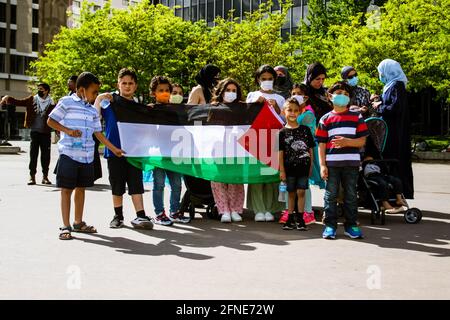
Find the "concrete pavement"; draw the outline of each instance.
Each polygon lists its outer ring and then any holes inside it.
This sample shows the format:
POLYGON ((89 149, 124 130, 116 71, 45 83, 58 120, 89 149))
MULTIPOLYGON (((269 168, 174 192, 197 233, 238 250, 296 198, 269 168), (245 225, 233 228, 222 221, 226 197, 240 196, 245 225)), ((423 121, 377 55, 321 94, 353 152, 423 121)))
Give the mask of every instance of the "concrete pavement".
MULTIPOLYGON (((187 225, 157 226, 151 231, 135 231, 129 227, 118 230, 109 229, 109 223, 113 214, 106 164, 103 159, 103 177, 96 186, 86 193, 85 220, 97 227, 100 233, 92 235, 73 234, 78 238, 72 241, 61 241, 57 238, 60 225, 59 192, 54 186, 28 186, 28 153, 16 155, 0 155, 0 299, 450 299, 450 165, 414 163, 416 198, 410 204, 423 210, 424 220, 416 225, 407 225, 401 216, 388 216, 386 226, 371 226, 368 213, 361 213, 359 218, 365 236, 364 240, 351 240, 343 236, 343 227, 339 227, 337 241, 321 240, 322 225, 312 225, 308 232, 283 231, 278 223, 255 223, 252 216, 246 215, 242 223, 224 224, 199 217, 187 225)), ((127 226, 134 215, 130 198, 125 197, 124 212, 127 226)), ((147 212, 153 215, 150 186, 146 186, 145 205, 147 212)), ((313 201, 315 205, 322 205, 323 192, 313 189, 313 201)), ((56 145, 52 145, 52 171, 57 159, 56 145)), ((13 142, 27 152, 29 142, 13 142)), ((42 180, 38 172, 37 181, 42 180)))

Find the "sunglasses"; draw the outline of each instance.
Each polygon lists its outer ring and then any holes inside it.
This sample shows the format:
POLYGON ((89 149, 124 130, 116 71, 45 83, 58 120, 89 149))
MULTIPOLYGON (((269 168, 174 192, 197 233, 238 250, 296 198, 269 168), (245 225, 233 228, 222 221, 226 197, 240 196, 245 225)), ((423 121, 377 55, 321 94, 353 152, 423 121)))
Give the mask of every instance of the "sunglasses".
POLYGON ((348 75, 347 79, 352 79, 357 76, 357 73, 353 74, 355 75, 349 76, 348 75))

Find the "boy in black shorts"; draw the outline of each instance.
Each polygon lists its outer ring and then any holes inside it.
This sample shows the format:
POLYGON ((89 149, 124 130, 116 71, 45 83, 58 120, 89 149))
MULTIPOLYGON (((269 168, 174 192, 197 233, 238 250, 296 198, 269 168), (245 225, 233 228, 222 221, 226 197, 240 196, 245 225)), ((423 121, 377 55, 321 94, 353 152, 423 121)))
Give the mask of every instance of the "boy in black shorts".
POLYGON ((283 226, 283 230, 291 230, 295 228, 301 231, 307 230, 303 217, 305 201, 305 190, 308 189, 308 180, 311 174, 312 166, 312 158, 313 156, 312 149, 315 145, 313 137, 309 128, 298 124, 297 119, 300 114, 300 106, 296 98, 289 98, 285 103, 283 107, 283 112, 287 122, 285 127, 279 131, 279 152, 280 174, 280 179, 286 182, 288 194, 288 219, 283 226), (294 216, 295 201, 296 195, 298 198, 297 204, 298 208, 298 213, 294 216))
MULTIPOLYGON (((124 158, 116 157, 112 151, 106 148, 104 154, 108 163, 109 179, 112 191, 113 204, 115 213, 113 219, 110 223, 110 228, 119 228, 123 227, 123 195, 128 185, 128 192, 132 199, 133 204, 136 211, 136 218, 130 222, 134 228, 143 229, 152 229, 153 225, 152 221, 145 213, 143 202, 143 194, 144 192, 142 171, 132 165, 124 158)), ((119 95, 107 93, 99 95, 95 103, 96 108, 100 111, 105 123, 105 128, 106 136, 115 146, 120 147, 121 145, 115 112, 114 110, 125 104, 132 105, 136 103, 133 99, 137 86, 137 76, 135 72, 129 69, 124 68, 119 71, 118 78, 118 85, 119 95)))

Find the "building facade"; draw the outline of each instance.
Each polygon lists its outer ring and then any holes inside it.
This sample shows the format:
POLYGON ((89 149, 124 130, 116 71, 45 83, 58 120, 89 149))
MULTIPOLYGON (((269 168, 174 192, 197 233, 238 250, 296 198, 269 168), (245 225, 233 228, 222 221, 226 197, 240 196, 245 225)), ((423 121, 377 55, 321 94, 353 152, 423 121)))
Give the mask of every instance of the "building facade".
MULTIPOLYGON (((175 10, 175 14, 183 19, 192 21, 205 20, 209 26, 214 26, 214 19, 218 16, 223 17, 227 17, 230 10, 234 10, 233 13, 234 17, 238 17, 240 20, 245 19, 245 13, 257 10, 262 2, 268 2, 264 0, 160 0, 159 2, 164 5, 171 7, 179 6, 175 10)), ((289 9, 286 21, 282 28, 281 32, 283 37, 286 37, 290 34, 294 34, 298 28, 299 22, 306 19, 307 13, 307 0, 293 0, 293 7, 289 9)), ((280 10, 280 6, 279 1, 275 0, 273 3, 272 10, 275 11, 280 10)))

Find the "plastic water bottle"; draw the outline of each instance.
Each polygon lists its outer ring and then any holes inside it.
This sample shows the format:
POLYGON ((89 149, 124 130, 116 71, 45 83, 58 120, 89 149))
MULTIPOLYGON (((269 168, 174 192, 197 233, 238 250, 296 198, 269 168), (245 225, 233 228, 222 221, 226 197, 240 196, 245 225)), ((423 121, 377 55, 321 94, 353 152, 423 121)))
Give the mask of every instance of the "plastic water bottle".
POLYGON ((81 149, 82 147, 82 138, 80 137, 77 137, 73 138, 73 140, 72 147, 77 149, 81 149))
POLYGON ((287 187, 286 183, 282 181, 279 185, 279 196, 278 201, 281 202, 286 202, 287 187))
POLYGON ((110 101, 107 99, 103 99, 100 103, 100 105, 102 109, 106 109, 110 104, 110 101))

